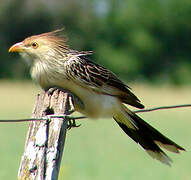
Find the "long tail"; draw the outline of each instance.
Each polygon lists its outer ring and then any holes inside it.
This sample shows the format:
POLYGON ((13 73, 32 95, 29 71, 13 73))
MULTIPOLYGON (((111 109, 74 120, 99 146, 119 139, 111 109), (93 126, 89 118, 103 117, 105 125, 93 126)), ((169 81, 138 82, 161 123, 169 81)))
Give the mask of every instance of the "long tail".
POLYGON ((128 109, 124 106, 122 106, 121 112, 120 112, 113 117, 118 124, 129 137, 130 137, 137 143, 144 148, 145 151, 152 157, 170 166, 170 163, 173 161, 160 149, 162 148, 175 153, 179 153, 181 149, 181 151, 185 151, 185 149, 175 143, 163 135, 158 131, 143 120, 134 113, 128 109))

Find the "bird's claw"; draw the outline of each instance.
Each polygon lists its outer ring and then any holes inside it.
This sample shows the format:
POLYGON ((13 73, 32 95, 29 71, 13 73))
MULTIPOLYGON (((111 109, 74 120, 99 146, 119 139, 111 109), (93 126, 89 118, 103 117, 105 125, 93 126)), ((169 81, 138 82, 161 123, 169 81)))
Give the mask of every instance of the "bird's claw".
POLYGON ((74 127, 80 127, 81 125, 82 124, 77 125, 75 119, 68 119, 67 124, 67 129, 69 130, 74 127))
POLYGON ((76 122, 76 119, 80 119, 82 119, 87 118, 83 116, 81 117, 75 117, 77 118, 75 119, 76 118, 66 115, 61 115, 63 114, 59 115, 53 114, 52 115, 48 115, 45 117, 44 118, 50 121, 52 118, 58 118, 65 119, 66 117, 67 121, 67 129, 69 130, 74 127, 80 127, 81 125, 82 124, 77 125, 76 122))
POLYGON ((47 90, 46 91, 48 95, 52 95, 55 90, 61 90, 57 87, 52 87, 47 90))

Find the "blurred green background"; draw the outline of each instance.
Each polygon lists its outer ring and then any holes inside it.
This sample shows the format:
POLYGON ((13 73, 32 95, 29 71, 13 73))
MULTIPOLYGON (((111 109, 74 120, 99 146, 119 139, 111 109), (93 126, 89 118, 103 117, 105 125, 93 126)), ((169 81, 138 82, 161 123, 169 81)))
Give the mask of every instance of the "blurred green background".
MULTIPOLYGON (((191 0, 87 0, 32 0, 1 0, 0 7, 0 97, 0 119, 14 119, 30 117, 36 94, 41 91, 39 87, 34 85, 30 80, 29 69, 18 54, 8 54, 8 48, 13 44, 20 41, 29 36, 65 27, 65 32, 69 38, 68 42, 73 49, 82 50, 94 50, 92 59, 110 69, 131 86, 133 90, 143 103, 147 107, 190 103, 191 95, 190 91, 191 69, 191 43, 191 0)), ((143 179, 170 180, 191 180, 190 163, 191 156, 190 149, 190 109, 187 108, 140 114, 145 120, 188 150, 180 155, 168 154, 175 161, 170 168, 152 159, 138 146, 128 138, 113 121, 105 119, 96 121, 81 120, 82 127, 70 130, 67 134, 67 139, 59 179, 76 180, 100 180, 104 179, 131 180, 143 179)), ((23 151, 27 127, 27 123, 7 124, 0 124, 1 159, 0 179, 10 180, 16 179, 19 164, 23 151)))

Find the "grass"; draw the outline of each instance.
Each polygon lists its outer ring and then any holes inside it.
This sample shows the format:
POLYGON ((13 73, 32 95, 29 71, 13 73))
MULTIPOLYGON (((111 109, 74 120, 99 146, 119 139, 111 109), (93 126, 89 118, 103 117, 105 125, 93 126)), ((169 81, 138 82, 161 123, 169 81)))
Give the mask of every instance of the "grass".
MULTIPOLYGON (((167 152, 174 162, 170 168, 151 158, 135 143, 122 132, 115 122, 109 119, 93 121, 89 120, 80 120, 82 126, 68 131, 65 147, 63 159, 61 166, 59 179, 76 180, 103 180, 107 179, 114 180, 135 180, 139 179, 172 180, 187 180, 191 179, 190 165, 191 153, 190 137, 191 133, 190 128, 190 108, 165 110, 140 114, 141 117, 154 126, 163 133, 179 144, 186 148, 187 152, 184 152, 179 155, 167 152)), ((27 128, 27 123, 0 123, 0 138, 1 146, 0 150, 1 158, 0 179, 4 179, 9 180, 16 179, 21 156, 22 156, 27 128)), ((36 94, 41 90, 38 87, 31 83, 10 82, 0 81, 1 92, 0 99, 1 99, 0 108, 0 119, 14 119, 30 117, 36 94)), ((148 108, 158 106, 190 103, 191 96, 190 87, 174 88, 176 87, 155 87, 143 85, 132 85, 133 89, 136 94, 148 108)))

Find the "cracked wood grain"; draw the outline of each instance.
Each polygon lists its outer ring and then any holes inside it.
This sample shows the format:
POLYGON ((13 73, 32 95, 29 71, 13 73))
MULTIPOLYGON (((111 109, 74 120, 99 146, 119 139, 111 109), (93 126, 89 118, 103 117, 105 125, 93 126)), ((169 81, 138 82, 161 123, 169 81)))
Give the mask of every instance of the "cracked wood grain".
MULTIPOLYGON (((65 117, 64 119, 56 118, 52 118, 49 120, 37 121, 33 121, 29 122, 29 127, 26 139, 24 152, 20 163, 20 167, 18 173, 18 180, 57 180, 58 178, 59 170, 62 157, 65 140, 67 125, 67 118, 65 117)), ((43 92, 37 96, 32 115, 32 118, 41 118, 46 116, 50 114, 57 114, 70 115, 74 110, 72 95, 66 91, 55 90, 52 94, 45 92, 43 92)))

